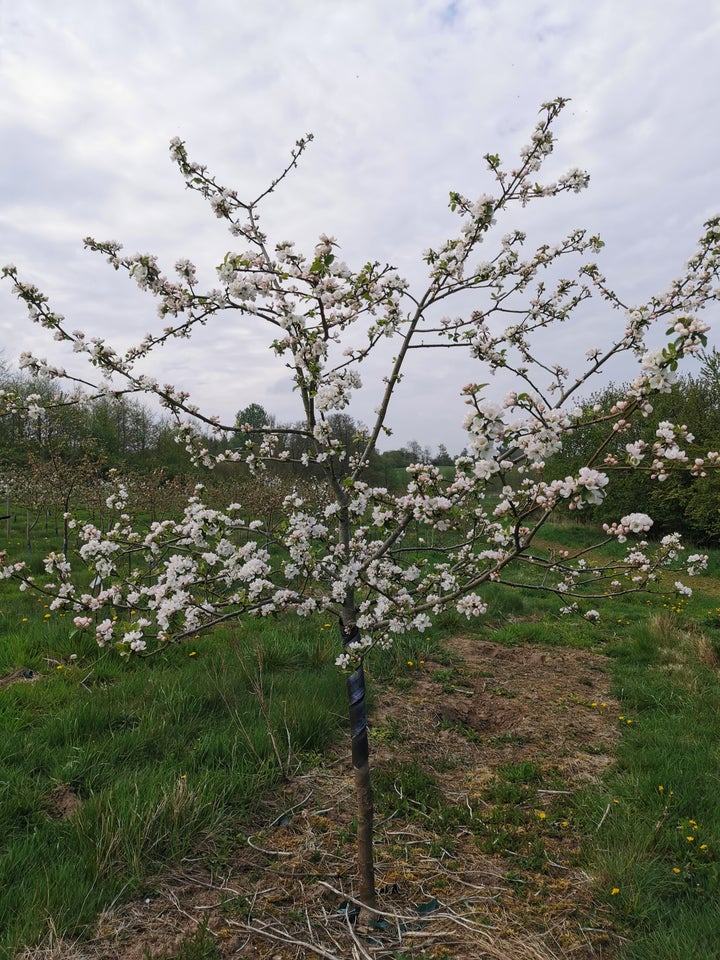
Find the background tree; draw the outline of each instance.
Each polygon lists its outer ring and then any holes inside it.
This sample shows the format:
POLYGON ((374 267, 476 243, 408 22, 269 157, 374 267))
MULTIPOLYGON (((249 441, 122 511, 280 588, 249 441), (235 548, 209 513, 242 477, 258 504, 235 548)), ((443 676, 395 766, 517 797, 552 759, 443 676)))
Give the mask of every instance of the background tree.
POLYGON ((584 517, 590 522, 608 522, 633 510, 638 503, 646 504, 654 520, 653 534, 659 536, 677 530, 702 545, 717 542, 720 531, 720 479, 715 471, 668 470, 659 472, 653 466, 655 453, 666 449, 668 436, 674 437, 674 431, 665 425, 675 424, 684 429, 683 452, 691 461, 699 451, 720 448, 720 383, 713 369, 717 356, 717 350, 703 355, 699 375, 680 377, 668 391, 654 398, 653 409, 638 419, 631 443, 625 430, 620 430, 607 437, 607 422, 595 418, 598 411, 611 410, 617 403, 622 404, 630 386, 610 384, 583 402, 586 419, 597 419, 595 424, 566 437, 561 451, 552 457, 548 465, 549 472, 558 479, 570 474, 593 458, 617 475, 602 502, 588 507, 584 517))
POLYGON ((421 445, 418 441, 413 439, 408 442, 403 449, 407 452, 408 463, 419 463, 426 464, 431 461, 431 455, 429 449, 421 445))
POLYGON ((241 430, 245 430, 252 436, 260 431, 264 428, 272 428, 275 424, 275 418, 270 415, 262 405, 253 402, 236 414, 235 425, 241 430))
POLYGON ((436 466, 451 466, 453 462, 453 459, 450 455, 444 443, 439 443, 437 454, 433 457, 431 462, 436 466))

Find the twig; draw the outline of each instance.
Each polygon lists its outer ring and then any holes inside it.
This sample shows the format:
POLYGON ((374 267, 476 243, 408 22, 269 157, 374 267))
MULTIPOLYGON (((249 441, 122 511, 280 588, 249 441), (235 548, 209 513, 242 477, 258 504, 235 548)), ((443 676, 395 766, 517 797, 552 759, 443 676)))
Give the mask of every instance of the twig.
POLYGON ((608 804, 604 813, 602 817, 597 826, 596 830, 599 831, 607 816, 611 808, 611 804, 608 804))
POLYGON ((349 914, 346 911, 345 919, 347 928, 354 943, 356 950, 361 957, 365 958, 365 960, 374 960, 365 949, 360 942, 354 930, 349 914))
POLYGON ((240 928, 247 933, 262 936, 274 941, 307 949, 327 960, 347 960, 345 958, 329 951, 319 944, 291 937, 287 932, 280 932, 238 921, 233 919, 229 919, 229 923, 240 928))
MULTIPOLYGON (((176 894, 171 890, 167 888, 163 890, 163 894, 167 901, 169 901, 180 914, 193 922, 197 926, 197 918, 182 908, 176 894)), ((208 932, 214 937, 218 936, 212 929, 208 928, 208 932)))
POLYGON ((312 795, 312 791, 310 791, 305 798, 287 809, 277 816, 270 824, 270 826, 278 826, 283 818, 287 816, 300 807, 305 805, 312 795))
POLYGON ((253 843, 251 839, 248 836, 247 841, 248 845, 257 851, 265 854, 271 856, 293 856, 292 852, 276 850, 269 850, 261 847, 253 843))
MULTIPOLYGON (((432 918, 448 920, 459 925, 472 932, 481 934, 491 940, 486 926, 480 927, 465 921, 456 914, 444 911, 433 913, 432 918)), ((401 914, 393 911, 385 911, 374 907, 372 913, 397 921, 417 922, 418 915, 401 914)), ((320 884, 339 896, 362 908, 364 904, 357 898, 336 889, 326 882, 319 880, 320 884)), ((413 930, 413 936, 417 933, 413 930)))
POLYGON ((653 840, 657 840, 658 837, 669 816, 669 810, 666 806, 660 819, 656 824, 653 835, 653 840))

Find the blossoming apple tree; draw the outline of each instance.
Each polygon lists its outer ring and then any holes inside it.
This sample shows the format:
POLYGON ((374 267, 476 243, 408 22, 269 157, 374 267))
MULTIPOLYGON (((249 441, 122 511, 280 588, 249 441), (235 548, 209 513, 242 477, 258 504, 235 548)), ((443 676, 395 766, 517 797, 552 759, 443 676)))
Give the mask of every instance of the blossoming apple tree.
MULTIPOLYGON (((653 587, 663 566, 679 567, 683 554, 678 536, 647 542, 653 519, 637 511, 606 526, 605 539, 632 540, 621 560, 597 562, 589 549, 550 557, 533 547, 536 536, 553 511, 601 502, 616 468, 646 470, 659 481, 680 468, 700 475, 720 461, 717 452, 696 451, 684 427, 664 422, 653 445, 635 441, 634 426, 652 410, 653 395, 670 389, 679 361, 705 346, 708 327, 697 314, 718 295, 720 219, 707 222, 696 253, 665 292, 631 308, 610 288, 592 259, 603 242, 582 230, 528 252, 526 234, 515 228, 495 239, 495 229, 510 210, 587 187, 588 176, 576 168, 553 182, 540 182, 540 171, 554 144, 553 126, 565 100, 545 104, 529 143, 509 170, 496 154, 485 156, 493 191, 474 198, 449 194, 459 224, 452 238, 424 253, 428 280, 417 292, 389 266, 370 261, 354 271, 339 259, 336 240, 323 235, 309 256, 287 240, 272 242, 260 225, 258 212, 266 196, 288 178, 311 138, 298 141, 287 166, 260 196, 246 201, 190 159, 180 139, 171 143, 171 154, 188 188, 201 194, 228 227, 239 248, 223 257, 214 286, 204 287, 191 261, 179 260, 172 280, 151 254, 124 256, 119 242, 84 241, 155 299, 164 328, 123 351, 72 328, 38 289, 22 280, 12 265, 3 269, 35 321, 88 360, 101 377, 78 377, 27 354, 21 363, 28 372, 73 383, 81 397, 153 394, 177 421, 178 437, 201 465, 240 460, 258 474, 292 457, 321 478, 310 495, 297 490, 286 497, 281 519, 270 527, 239 502, 214 510, 198 488, 180 513, 143 527, 131 512, 121 476, 107 502, 116 519, 103 531, 73 515, 80 556, 49 555, 42 583, 33 579, 23 563, 3 559, 3 575, 52 596, 51 607, 73 610, 77 627, 93 629, 100 645, 115 644, 124 652, 148 652, 235 618, 283 613, 336 615, 344 641, 337 663, 348 674, 354 770, 358 795, 359 898, 371 911, 376 905, 372 855, 372 809, 364 703, 363 659, 374 645, 387 646, 406 631, 427 630, 434 616, 451 607, 471 619, 486 613, 485 584, 522 584, 561 595, 565 611, 595 619, 606 595, 653 587), (272 352, 290 370, 300 406, 301 426, 251 428, 224 422, 194 407, 187 392, 144 375, 142 359, 172 338, 187 338, 225 310, 273 330, 272 352), (366 482, 369 460, 384 431, 411 350, 441 346, 461 351, 477 361, 479 380, 465 386, 467 446, 449 477, 428 463, 409 466, 406 487, 398 493, 366 482), (589 349, 576 375, 541 358, 534 341, 539 332, 569 322, 579 306, 594 295, 620 325, 615 337, 589 349), (331 416, 350 409, 370 354, 386 361, 373 421, 359 446, 349 451, 330 428, 331 416), (579 399, 623 353, 635 359, 638 371, 623 399, 608 409, 585 408, 579 399), (567 438, 601 426, 604 438, 572 476, 552 477, 546 464, 567 438), (100 588, 88 593, 76 576, 76 564, 89 566, 100 588), (605 451, 617 433, 627 438, 623 461, 605 451), (494 397, 493 374, 516 383, 504 398, 494 397), (441 306, 454 298, 463 305, 473 306, 457 317, 443 315, 441 306), (233 440, 222 453, 210 452, 207 433, 233 440), (491 481, 501 499, 486 497, 491 481)), ((705 558, 693 554, 684 572, 701 570, 705 558)), ((7 394, 3 406, 22 405, 7 394)))

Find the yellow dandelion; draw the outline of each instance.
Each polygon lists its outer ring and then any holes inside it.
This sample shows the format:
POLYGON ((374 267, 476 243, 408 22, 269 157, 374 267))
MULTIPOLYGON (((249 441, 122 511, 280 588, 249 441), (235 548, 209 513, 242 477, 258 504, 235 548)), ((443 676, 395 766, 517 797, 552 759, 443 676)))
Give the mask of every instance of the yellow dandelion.
POLYGON ((664 787, 661 783, 657 788, 660 793, 664 792, 664 787))
POLYGON ((536 813, 537 817, 542 820, 546 819, 547 814, 543 811, 538 810, 536 813))
POLYGON ((686 836, 686 840, 689 842, 694 842, 695 838, 694 836, 686 836))
POLYGON ((614 887, 611 891, 611 895, 613 896, 617 895, 620 891, 618 887, 614 887))
POLYGON ((682 873, 681 872, 680 868, 674 867, 673 869, 673 873, 678 874, 682 873))
POLYGON ((411 667, 414 665, 414 664, 412 660, 408 660, 407 663, 408 666, 411 667))
POLYGON ((708 849, 708 845, 704 843, 702 844, 701 844, 699 848, 700 850, 704 850, 708 849))
POLYGON ((197 655, 197 652, 195 651, 191 651, 188 655, 189 657, 193 657, 197 655))

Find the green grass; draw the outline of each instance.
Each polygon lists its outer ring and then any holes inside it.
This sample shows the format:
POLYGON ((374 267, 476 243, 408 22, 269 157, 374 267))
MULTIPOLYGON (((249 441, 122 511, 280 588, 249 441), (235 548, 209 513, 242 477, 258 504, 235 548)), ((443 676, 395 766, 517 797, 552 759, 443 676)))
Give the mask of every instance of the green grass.
POLYGON ((584 816, 592 841, 586 852, 588 864, 600 892, 612 905, 631 942, 622 955, 624 960, 671 960, 716 957, 720 934, 720 916, 716 907, 720 893, 720 792, 717 787, 720 759, 720 662, 707 655, 706 637, 694 626, 698 621, 686 612, 657 615, 628 629, 626 636, 609 644, 606 651, 614 658, 616 691, 621 701, 623 731, 616 762, 603 791, 578 797, 578 816, 584 816))
POLYGON ((46 620, 35 600, 2 587, 0 678, 21 668, 34 674, 32 682, 23 679, 0 688, 0 956, 43 937, 49 917, 58 932, 74 936, 115 898, 148 889, 154 876, 195 849, 216 860, 237 841, 236 830, 255 796, 306 758, 316 758, 338 732, 346 713, 344 683, 334 667, 336 633, 316 623, 264 621, 171 649, 147 660, 124 660, 100 651, 56 613, 46 620), (53 802, 58 789, 78 805, 72 816, 60 818, 53 802))
MULTIPOLYGON (((702 960, 719 955, 720 917, 717 906, 720 895, 720 676, 720 551, 713 551, 706 575, 688 581, 695 591, 692 598, 637 594, 615 598, 608 604, 596 603, 603 617, 597 626, 576 617, 559 617, 557 599, 522 587, 511 593, 489 584, 482 591, 490 606, 487 618, 476 624, 448 613, 442 620, 443 631, 460 631, 509 645, 569 645, 601 650, 612 658, 615 692, 620 702, 621 737, 614 766, 601 787, 578 791, 572 798, 575 828, 584 836, 583 865, 594 881, 598 899, 604 900, 629 943, 620 953, 623 960, 702 960)), ((487 786, 483 800, 495 806, 486 821, 474 825, 477 843, 491 855, 514 849, 533 826, 532 808, 540 774, 533 764, 522 762, 505 766, 487 786)), ((388 783, 380 782, 381 803, 403 803, 418 816, 433 816, 437 806, 432 782, 424 782, 414 769, 401 769, 388 783)), ((592 541, 592 530, 560 525, 546 532, 548 541, 564 539, 569 547, 581 547, 592 541)), ((545 856, 540 845, 529 844, 521 867, 535 870, 545 856)), ((436 677, 438 683, 452 683, 453 670, 452 663, 436 677)))
MULTIPOLYGON (((98 650, 91 638, 74 632, 67 616, 50 612, 45 603, 0 583, 0 678, 23 669, 33 677, 0 687, 0 955, 41 939, 51 923, 60 934, 77 936, 113 899, 152 890, 154 879, 183 857, 201 850, 210 862, 220 863, 237 842, 255 797, 306 759, 318 758, 346 720, 345 688, 333 665, 338 643, 337 629, 318 621, 254 621, 144 660, 125 660, 98 650), (71 817, 59 818, 53 802, 59 787, 79 804, 71 817)), ((507 644, 579 646, 602 650, 612 657, 623 719, 616 764, 603 787, 579 792, 573 799, 577 826, 587 838, 584 865, 630 941, 622 960, 690 960, 716 956, 720 932, 717 904, 720 893, 720 591, 716 590, 720 551, 716 551, 698 594, 683 602, 667 597, 626 596, 602 607, 599 625, 558 616, 558 599, 532 590, 485 585, 489 614, 475 623, 448 612, 430 634, 403 637, 387 652, 375 651, 367 664, 371 684, 412 679, 413 666, 428 658, 444 665, 437 683, 453 685, 454 663, 441 649, 441 636, 460 632, 507 644)), ((530 763, 509 763, 488 786, 486 799, 497 806, 487 824, 469 824, 466 810, 446 804, 434 776, 412 761, 375 777, 379 815, 401 812, 433 823, 439 835, 450 837, 457 824, 473 827, 490 854, 510 849, 535 820, 530 808, 540 786, 540 771, 530 763)), ((546 528, 545 540, 579 548, 589 542, 589 529, 562 524, 546 528)), ((44 550, 56 544, 36 531, 30 560, 39 571, 44 550)), ((186 958, 211 956, 209 940, 187 943, 186 958)), ((529 846, 526 867, 543 860, 543 850, 529 846)))
POLYGON ((467 805, 449 802, 433 774, 415 761, 395 764, 392 769, 377 769, 373 776, 373 788, 376 811, 381 819, 397 817, 411 821, 420 821, 425 829, 432 831, 440 848, 451 854, 454 849, 459 825, 465 826, 473 822, 474 813, 467 805))

